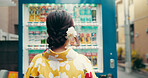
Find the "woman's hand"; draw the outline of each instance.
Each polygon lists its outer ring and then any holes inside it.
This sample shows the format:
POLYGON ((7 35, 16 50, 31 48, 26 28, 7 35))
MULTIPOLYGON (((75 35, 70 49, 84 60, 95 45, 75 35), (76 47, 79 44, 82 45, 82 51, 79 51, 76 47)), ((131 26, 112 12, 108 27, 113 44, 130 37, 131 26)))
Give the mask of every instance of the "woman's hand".
POLYGON ((92 72, 88 73, 85 74, 85 78, 93 78, 92 72))

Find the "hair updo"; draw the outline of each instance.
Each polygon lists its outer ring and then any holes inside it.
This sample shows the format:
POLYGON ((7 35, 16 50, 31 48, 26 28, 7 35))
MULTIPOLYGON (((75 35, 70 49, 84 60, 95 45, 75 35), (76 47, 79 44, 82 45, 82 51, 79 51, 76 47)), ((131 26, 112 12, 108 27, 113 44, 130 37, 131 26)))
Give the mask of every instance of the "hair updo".
POLYGON ((48 15, 46 20, 47 32, 49 36, 47 39, 47 43, 50 45, 47 47, 52 48, 57 48, 63 45, 65 44, 63 43, 65 43, 67 39, 65 38, 67 35, 66 31, 67 31, 69 27, 73 26, 73 21, 71 15, 70 17, 70 13, 69 15, 66 11, 61 10, 57 10, 53 12, 52 12, 48 15))

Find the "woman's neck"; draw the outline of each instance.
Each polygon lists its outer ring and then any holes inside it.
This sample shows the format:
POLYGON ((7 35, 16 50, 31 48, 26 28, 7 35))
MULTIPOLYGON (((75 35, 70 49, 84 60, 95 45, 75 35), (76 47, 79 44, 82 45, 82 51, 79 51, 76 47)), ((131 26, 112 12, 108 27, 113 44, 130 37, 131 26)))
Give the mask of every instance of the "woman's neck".
POLYGON ((52 51, 56 52, 59 53, 57 52, 62 52, 66 50, 65 46, 66 47, 69 43, 69 40, 66 40, 64 45, 60 47, 56 48, 52 48, 52 51))
POLYGON ((53 48, 52 51, 56 52, 59 53, 57 52, 62 52, 66 50, 65 46, 62 46, 58 48, 53 48))

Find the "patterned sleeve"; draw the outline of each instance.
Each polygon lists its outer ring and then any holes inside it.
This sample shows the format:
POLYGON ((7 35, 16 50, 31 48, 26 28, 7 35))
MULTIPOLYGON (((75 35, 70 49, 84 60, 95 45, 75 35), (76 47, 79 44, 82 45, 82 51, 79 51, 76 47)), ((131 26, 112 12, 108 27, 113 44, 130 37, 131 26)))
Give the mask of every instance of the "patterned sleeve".
POLYGON ((84 65, 85 69, 89 72, 92 72, 93 78, 99 78, 96 76, 91 63, 89 59, 85 56, 83 54, 83 56, 85 60, 84 61, 84 65))
POLYGON ((39 63, 37 63, 38 59, 40 56, 41 55, 36 55, 31 62, 28 68, 26 73, 25 73, 23 78, 37 77, 39 75, 38 71, 39 63))

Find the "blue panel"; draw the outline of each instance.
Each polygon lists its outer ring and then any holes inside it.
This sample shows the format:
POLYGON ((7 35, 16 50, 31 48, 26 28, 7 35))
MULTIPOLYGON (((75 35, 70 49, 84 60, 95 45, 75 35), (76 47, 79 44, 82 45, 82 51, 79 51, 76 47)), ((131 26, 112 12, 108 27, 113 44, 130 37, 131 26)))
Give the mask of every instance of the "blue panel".
POLYGON ((19 7, 19 22, 18 20, 19 24, 19 33, 18 31, 19 35, 19 53, 18 57, 19 57, 18 61, 19 63, 18 67, 19 73, 18 74, 19 78, 23 78, 22 74, 23 64, 23 34, 22 36, 23 32, 22 19, 23 21, 22 15, 23 17, 22 12, 23 12, 22 9, 22 5, 19 1, 18 9, 19 7))
POLYGON ((21 3, 66 3, 70 4, 71 2, 71 4, 78 3, 93 3, 100 4, 102 0, 19 0, 23 2, 21 3))
POLYGON ((103 57, 104 61, 104 72, 107 74, 111 73, 112 75, 113 73, 114 78, 117 78, 117 60, 116 45, 116 24, 115 9, 115 0, 102 0, 102 10, 103 18, 102 16, 103 20, 103 55, 104 59, 103 57), (115 59, 115 68, 113 69, 110 68, 110 64, 108 63, 110 63, 110 59, 115 59), (110 55, 111 52, 113 55, 110 55))

